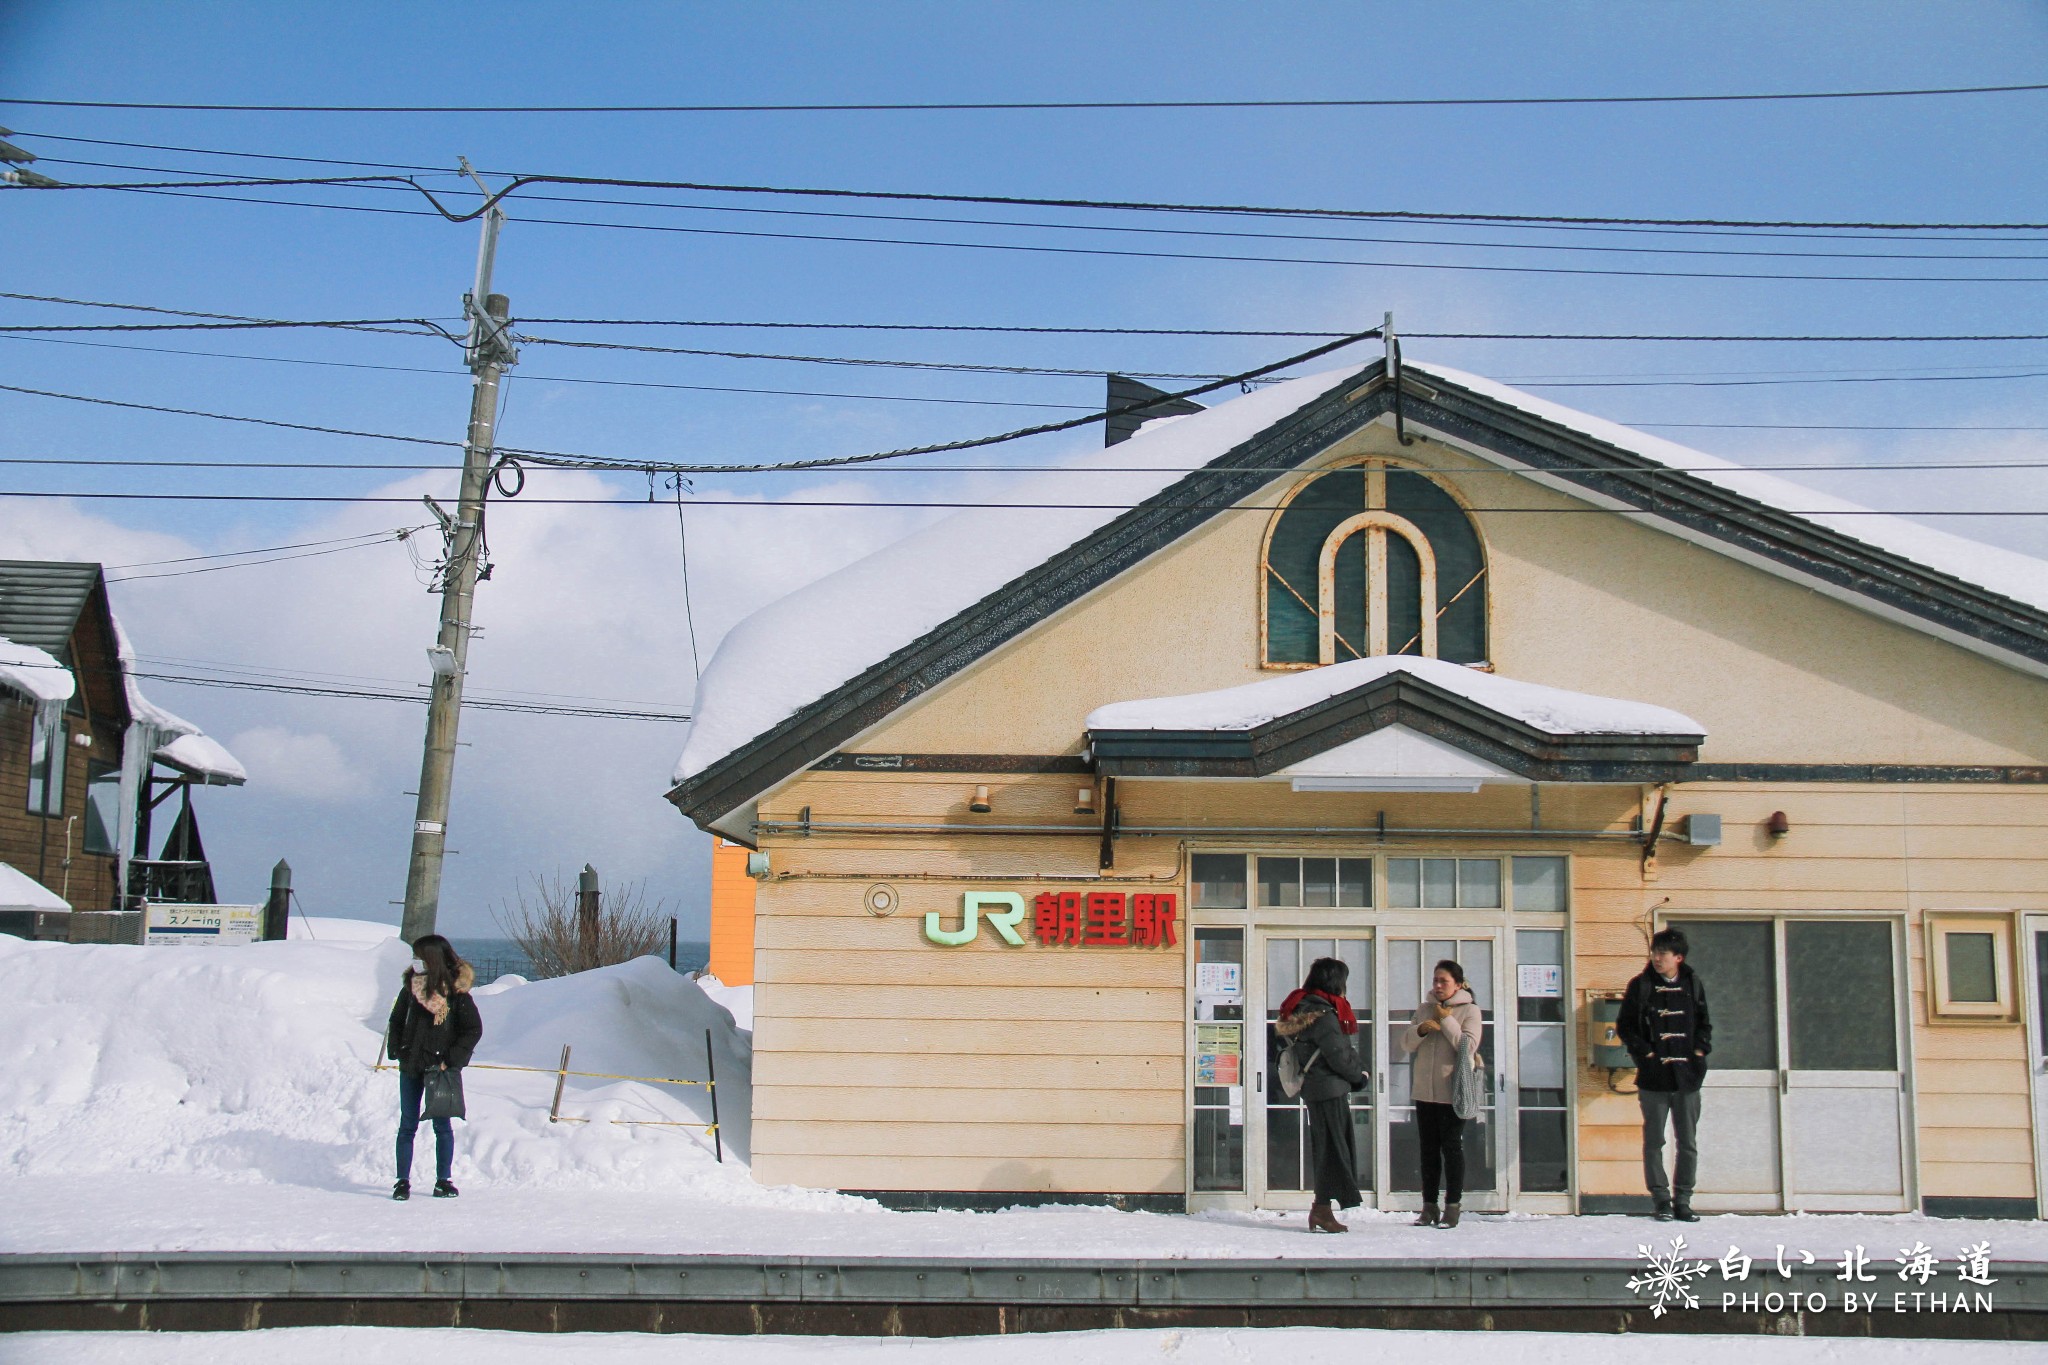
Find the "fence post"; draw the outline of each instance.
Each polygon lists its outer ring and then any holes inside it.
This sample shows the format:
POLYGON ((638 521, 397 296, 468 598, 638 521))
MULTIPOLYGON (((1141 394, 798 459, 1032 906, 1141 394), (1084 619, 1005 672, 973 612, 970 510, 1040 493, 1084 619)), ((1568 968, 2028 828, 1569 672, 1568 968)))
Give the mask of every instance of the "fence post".
POLYGON ((677 938, 678 930, 676 917, 671 916, 669 926, 669 940, 668 961, 672 972, 677 968, 677 938))
POLYGON ((707 1072, 707 1088, 711 1096, 712 1126, 717 1161, 722 1165, 722 1130, 720 1126, 718 1097, 716 1089, 715 1072, 715 1061, 713 1049, 712 1032, 708 1027, 705 1032, 707 1072))
POLYGON ((585 970, 599 966, 600 901, 599 877, 592 865, 587 864, 579 875, 577 902, 578 970, 585 970))
POLYGON ((269 897, 265 908, 262 937, 265 941, 285 940, 288 936, 289 905, 292 887, 292 870, 286 860, 280 859, 272 870, 269 897))
POLYGON ((558 1072, 558 1077, 549 1116, 551 1124, 559 1121, 559 1109, 563 1094, 571 1052, 571 1046, 565 1044, 562 1051, 558 1072))

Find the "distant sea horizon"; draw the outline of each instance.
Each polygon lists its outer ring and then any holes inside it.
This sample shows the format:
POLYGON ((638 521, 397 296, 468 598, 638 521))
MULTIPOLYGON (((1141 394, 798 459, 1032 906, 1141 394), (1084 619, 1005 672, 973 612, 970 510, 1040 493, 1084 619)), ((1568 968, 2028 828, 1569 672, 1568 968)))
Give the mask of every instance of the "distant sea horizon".
MULTIPOLYGON (((516 941, 500 937, 450 936, 459 955, 474 966, 479 982, 488 984, 500 976, 510 974, 531 978, 533 974, 531 961, 516 941)), ((686 973, 700 971, 708 964, 709 942, 679 940, 677 944, 676 970, 686 973)), ((666 957, 665 944, 658 956, 666 957)))

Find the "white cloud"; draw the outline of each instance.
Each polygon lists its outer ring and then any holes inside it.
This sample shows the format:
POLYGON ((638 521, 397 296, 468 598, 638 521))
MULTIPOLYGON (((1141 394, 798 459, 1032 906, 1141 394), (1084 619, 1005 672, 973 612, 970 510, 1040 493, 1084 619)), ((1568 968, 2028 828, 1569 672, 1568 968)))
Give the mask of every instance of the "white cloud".
POLYGON ((252 781, 260 781, 266 793, 320 804, 360 798, 369 793, 369 778, 328 734, 304 733, 273 725, 256 727, 236 733, 226 744, 252 774, 252 781))
MULTIPOLYGON (((189 687, 153 680, 149 693, 226 742, 251 770, 247 788, 200 792, 202 830, 225 898, 256 900, 276 859, 289 858, 302 899, 311 912, 393 918, 404 888, 425 713, 421 705, 189 687)), ((468 710, 461 724, 441 925, 455 934, 495 935, 488 911, 531 872, 592 862, 609 878, 640 881, 682 908, 684 934, 701 936, 708 889, 708 840, 662 799, 685 732, 677 725, 468 710)), ((681 594, 679 535, 673 505, 594 508, 551 505, 543 499, 617 496, 598 474, 533 471, 524 500, 494 501, 488 526, 495 573, 478 591, 468 684, 471 695, 516 692, 604 698, 686 710, 695 692, 681 594)), ((403 546, 393 543, 264 566, 113 583, 114 604, 144 660, 192 660, 399 689, 424 681, 439 608, 403 546)), ((691 586, 700 652, 706 662, 726 629, 757 607, 895 538, 923 513, 864 507, 788 510, 764 499, 761 506, 701 507, 689 512, 691 586)), ((0 556, 88 560, 117 564, 360 534, 414 521, 398 504, 350 506, 307 523, 242 531, 213 545, 127 528, 62 503, 0 526, 0 556)), ((375 490, 416 504, 421 492, 452 498, 445 475, 375 490)), ((878 495, 858 487, 809 485, 798 497, 864 499, 878 495)))

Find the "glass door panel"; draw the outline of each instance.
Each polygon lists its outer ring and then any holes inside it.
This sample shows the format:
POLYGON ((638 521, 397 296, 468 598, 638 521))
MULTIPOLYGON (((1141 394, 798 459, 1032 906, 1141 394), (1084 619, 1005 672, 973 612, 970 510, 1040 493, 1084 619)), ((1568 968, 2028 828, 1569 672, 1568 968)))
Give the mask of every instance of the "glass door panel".
POLYGON ((1386 1059, 1384 1081, 1388 1156, 1387 1192, 1400 1198, 1381 1201, 1388 1207, 1418 1207, 1421 1183, 1420 1150, 1415 1120, 1410 1057, 1398 1042, 1428 990, 1436 962, 1449 958, 1460 963, 1484 1024, 1480 1054, 1486 1066, 1487 1092, 1485 1108, 1465 1128, 1465 1206, 1476 1209, 1504 1208, 1500 1171, 1502 1136, 1497 1114, 1501 1090, 1496 1055, 1496 969, 1499 945, 1495 936, 1421 937, 1382 935, 1387 970, 1384 987, 1386 1004, 1380 1055, 1386 1059))
MULTIPOLYGON (((1702 1209, 1772 1209, 1781 1207, 1780 1104, 1776 926, 1769 920, 1684 921, 1677 924, 1689 940, 1688 963, 1699 975, 1707 994, 1714 1046, 1702 1094, 1697 1201, 1702 1209)), ((1666 1162, 1676 1159, 1667 1140, 1666 1162)))
MULTIPOLYGON (((1359 1019, 1358 1047, 1362 1066, 1373 1072, 1373 940, 1365 934, 1316 934, 1261 932, 1263 1019, 1265 1023, 1264 1070, 1257 1088, 1263 1109, 1263 1164, 1261 1205, 1284 1208, 1306 1207, 1311 1197, 1307 1121, 1302 1101, 1286 1096, 1278 1081, 1278 1063, 1285 1044, 1274 1027, 1287 996, 1301 985, 1311 964, 1320 957, 1335 957, 1348 966, 1347 999, 1359 1019)), ((1369 1191, 1375 1186, 1374 1097, 1370 1087, 1350 1095, 1360 1188, 1369 1191)))
MULTIPOLYGON (((2027 1003, 2029 1051, 2038 1191, 2048 1190, 2048 917, 2035 916, 2025 919, 2020 969, 2028 987, 2023 996, 2027 1003)), ((2048 1201, 2037 1199, 2037 1205, 2048 1205, 2048 1201)))
POLYGON ((1245 931, 1240 928, 1199 928, 1194 929, 1195 987, 1191 1143, 1191 1189, 1197 1193, 1242 1192, 1245 1188, 1245 1102, 1244 1049, 1245 931))
POLYGON ((1789 1206, 1804 1210, 1900 1207, 1905 1195, 1903 1078, 1899 1065, 1894 924, 1883 920, 1790 921, 1783 924, 1789 1064, 1783 1082, 1789 1206))

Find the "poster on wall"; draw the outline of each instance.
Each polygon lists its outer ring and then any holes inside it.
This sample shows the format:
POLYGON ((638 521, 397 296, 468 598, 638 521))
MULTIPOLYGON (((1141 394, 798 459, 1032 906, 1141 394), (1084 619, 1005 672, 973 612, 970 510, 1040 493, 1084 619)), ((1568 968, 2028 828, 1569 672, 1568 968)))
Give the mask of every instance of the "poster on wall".
POLYGON ((264 907, 259 905, 207 905, 151 902, 145 905, 144 946, 240 946, 257 941, 261 935, 264 907))
POLYGON ((1523 965, 1518 967, 1518 997, 1523 998, 1560 998, 1562 994, 1561 967, 1556 965, 1523 965))
POLYGON ((1197 1028, 1195 1063, 1195 1084, 1208 1086, 1241 1086, 1242 1025, 1238 1023, 1198 1023, 1197 1028))

